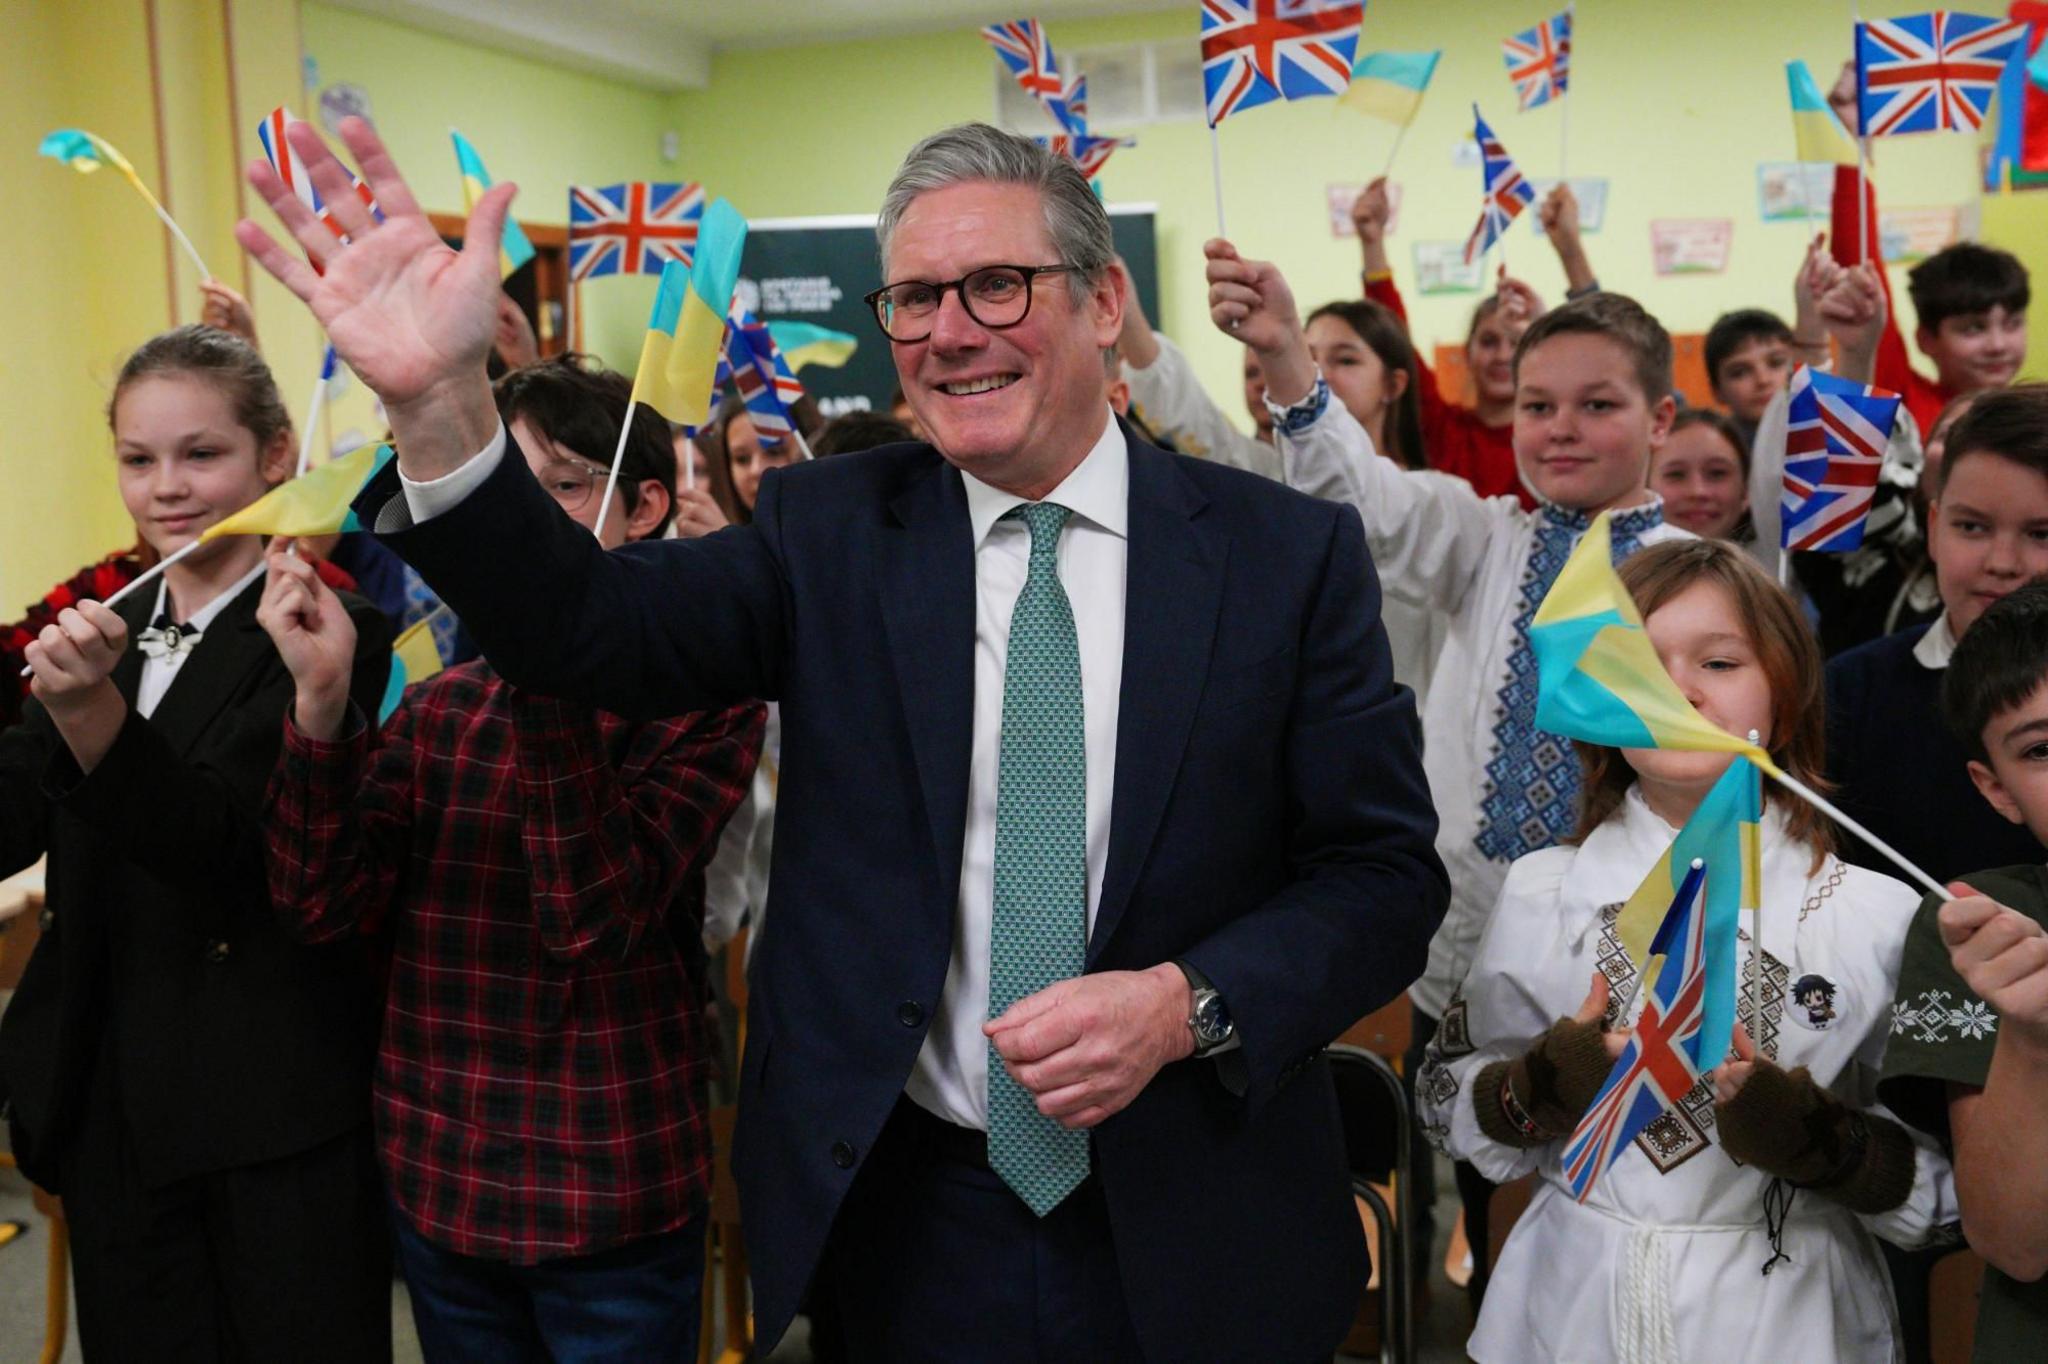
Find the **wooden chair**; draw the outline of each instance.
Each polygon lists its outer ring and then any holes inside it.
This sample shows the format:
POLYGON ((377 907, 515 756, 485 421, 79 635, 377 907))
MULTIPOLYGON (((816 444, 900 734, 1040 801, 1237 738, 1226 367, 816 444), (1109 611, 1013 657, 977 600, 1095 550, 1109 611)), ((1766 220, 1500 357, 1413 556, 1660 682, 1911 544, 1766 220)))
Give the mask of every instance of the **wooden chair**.
POLYGON ((1985 1263, 1977 1254, 1963 1247, 1937 1260, 1929 1274, 1929 1345, 1932 1364, 1968 1364, 1974 1349, 1974 1334, 1985 1263))
MULTIPOLYGON (((732 1138, 737 1116, 737 1105, 722 1105, 710 1111, 709 1124, 713 1147, 713 1174, 703 1283, 700 1299, 700 1333, 699 1364, 742 1364, 753 1355, 753 1326, 748 1295, 748 1271, 736 1183, 731 1170, 732 1138), (723 1324, 724 1349, 714 1351, 720 1318, 723 1324)), ((748 933, 743 927, 726 946, 726 991, 736 1019, 735 1056, 743 1056, 746 1038, 748 991, 745 962, 748 933)))
POLYGON ((730 1153, 737 1106, 725 1105, 713 1109, 709 1115, 714 1161, 704 1275, 700 1303, 700 1333, 699 1364, 742 1364, 753 1357, 753 1325, 748 1294, 748 1272, 736 1183, 731 1172, 730 1153), (724 1347, 714 1352, 721 1318, 724 1347))
MULTIPOLYGON (((34 1206, 47 1222, 45 1333, 38 1364, 57 1364, 64 1352, 68 1334, 68 1230, 60 1198, 31 1185, 34 1206)), ((19 910, 0 921, 0 989, 11 991, 17 987, 28 959, 40 935, 44 903, 41 891, 33 888, 24 895, 19 910)), ((16 1163, 11 1152, 0 1153, 0 1165, 15 1169, 16 1163)))

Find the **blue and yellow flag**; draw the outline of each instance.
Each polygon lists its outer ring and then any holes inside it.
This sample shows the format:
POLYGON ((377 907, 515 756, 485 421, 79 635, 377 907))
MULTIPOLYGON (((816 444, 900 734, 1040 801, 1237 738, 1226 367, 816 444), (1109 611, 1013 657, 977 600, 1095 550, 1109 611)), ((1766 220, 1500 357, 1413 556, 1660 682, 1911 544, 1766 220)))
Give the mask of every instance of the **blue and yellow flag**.
POLYGON ((1360 57, 1353 66, 1350 85, 1338 98, 1338 103, 1376 118, 1405 127, 1413 120, 1442 54, 1440 50, 1420 52, 1376 52, 1360 57))
POLYGON ((1618 914, 1615 930, 1647 988, 1649 961, 1658 932, 1696 860, 1705 864, 1705 987, 1700 1068, 1705 1071, 1720 1063, 1730 1039, 1735 1017, 1736 938, 1741 909, 1756 911, 1760 908, 1762 794, 1760 773, 1750 761, 1737 756, 1618 914))
POLYGON ((392 446, 363 446, 284 483, 262 497, 201 532, 201 541, 237 534, 307 536, 362 529, 350 506, 356 496, 395 454, 392 446))
POLYGON ((808 365, 836 368, 844 366, 857 350, 858 340, 853 335, 805 322, 770 319, 766 324, 774 341, 792 372, 798 372, 808 365))
POLYGON ((1777 770, 1762 747, 1713 726, 1685 699, 1658 658, 1637 607, 1612 566, 1609 518, 1603 511, 1584 534, 1534 616, 1529 634, 1540 672, 1535 726, 1542 730, 1591 743, 1624 748, 1660 748, 1741 754, 1769 773, 1777 770))
MULTIPOLYGON (((450 129, 463 182, 465 212, 473 212, 478 201, 494 183, 476 150, 462 134, 450 129)), ((505 221, 500 243, 501 279, 507 277, 534 258, 535 252, 528 238, 514 219, 508 215, 505 221)))
POLYGON ((446 664, 433 631, 437 618, 448 609, 444 606, 400 632, 394 642, 387 684, 377 723, 384 724, 396 710, 406 686, 422 682, 444 670, 446 664))
POLYGON ((712 201, 703 216, 691 266, 671 259, 663 268, 634 384, 631 401, 650 406, 672 421, 693 428, 707 424, 715 394, 715 376, 723 350, 727 314, 736 285, 747 229, 746 221, 726 199, 712 201))
POLYGON ((1794 60, 1786 62, 1786 67, 1795 138, 1795 157, 1801 163, 1858 165, 1857 145, 1829 105, 1804 61, 1794 60))

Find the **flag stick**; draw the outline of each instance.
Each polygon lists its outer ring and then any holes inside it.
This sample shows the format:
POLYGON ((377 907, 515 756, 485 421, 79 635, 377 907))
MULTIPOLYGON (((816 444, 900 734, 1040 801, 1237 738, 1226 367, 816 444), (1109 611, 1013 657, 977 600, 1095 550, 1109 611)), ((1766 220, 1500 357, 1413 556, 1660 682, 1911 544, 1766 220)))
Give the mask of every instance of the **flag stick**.
POLYGON ((633 415, 637 407, 637 398, 630 399, 606 482, 598 516, 593 532, 600 540, 618 478, 625 446, 630 433, 633 415))
MULTIPOLYGON (((103 600, 102 605, 110 609, 159 576, 169 567, 199 548, 205 541, 196 539, 162 559, 154 566, 103 600)), ((33 674, 33 667, 24 667, 19 676, 28 677, 33 674)))
POLYGON ((814 460, 815 456, 805 437, 792 418, 791 433, 797 445, 803 459, 807 461, 814 460))
POLYGON ((1220 140, 1216 125, 1212 123, 1209 128, 1212 157, 1212 173, 1219 237, 1228 238, 1221 182, 1222 178, 1220 151, 1220 140))
POLYGON ((1560 149, 1559 180, 1560 184, 1568 184, 1567 156, 1568 148, 1568 130, 1570 101, 1568 90, 1559 93, 1560 113, 1560 149))
POLYGON ((202 280, 214 278, 189 238, 136 173, 123 162, 113 163, 138 193, 144 198, 181 246, 192 262, 202 280))
POLYGON ((1409 125, 1408 121, 1404 122, 1397 127, 1397 134, 1392 145, 1381 178, 1389 177, 1409 125))
POLYGON ((329 381, 324 365, 316 381, 298 451, 294 477, 303 476, 307 471, 318 425, 322 418, 329 381))
POLYGON ((698 448, 693 438, 686 435, 684 441, 684 453, 683 468, 684 486, 686 490, 694 490, 696 486, 694 466, 698 448))
POLYGON ((579 351, 577 328, 577 306, 579 285, 572 277, 566 287, 565 296, 564 350, 572 352, 579 351))
POLYGON ((1857 179, 1857 259, 1860 266, 1868 263, 1868 208, 1870 196, 1868 181, 1867 161, 1868 139, 1859 132, 1857 143, 1858 150, 1857 179))
POLYGON ((1889 845, 1813 790, 1772 764, 1764 769, 1767 774, 1859 837, 1892 862, 1911 879, 1935 895, 1945 900, 1951 897, 1945 887, 1889 845))

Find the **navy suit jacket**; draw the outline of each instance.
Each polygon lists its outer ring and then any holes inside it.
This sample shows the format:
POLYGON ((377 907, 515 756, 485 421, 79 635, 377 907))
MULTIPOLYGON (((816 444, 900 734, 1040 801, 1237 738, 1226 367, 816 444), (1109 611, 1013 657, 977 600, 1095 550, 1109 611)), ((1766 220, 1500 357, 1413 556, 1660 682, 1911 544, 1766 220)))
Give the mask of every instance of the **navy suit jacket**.
MULTIPOLYGON (((1110 846, 1087 970, 1145 969, 1179 956, 1207 975, 1228 1001, 1242 1037, 1243 1093, 1230 1092, 1209 1059, 1169 1064, 1128 1108, 1097 1128, 1094 1146, 1129 1309, 1148 1357, 1181 1360, 1309 1357, 1330 1351, 1350 1320, 1368 1269, 1322 1046, 1416 978, 1447 900, 1411 694, 1394 681, 1359 516, 1251 475, 1162 452, 1131 437, 1125 638, 1110 846)), ((755 966, 735 1154, 764 1346, 780 1338, 812 1278, 837 1208, 903 1088, 940 1000, 953 937, 968 792, 976 612, 974 549, 962 477, 927 444, 907 444, 770 471, 752 524, 698 540, 640 543, 606 555, 539 490, 515 447, 484 486, 447 513, 413 527, 391 468, 365 491, 358 508, 472 628, 490 661, 515 684, 644 718, 752 698, 780 699, 784 737, 769 918, 755 966)))

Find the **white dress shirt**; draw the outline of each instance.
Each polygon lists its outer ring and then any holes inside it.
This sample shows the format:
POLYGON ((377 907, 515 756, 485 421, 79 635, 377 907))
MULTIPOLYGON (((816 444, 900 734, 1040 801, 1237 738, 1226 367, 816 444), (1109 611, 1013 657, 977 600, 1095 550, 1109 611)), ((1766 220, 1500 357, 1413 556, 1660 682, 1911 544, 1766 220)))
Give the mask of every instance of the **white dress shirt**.
MULTIPOLYGON (((952 954, 942 998, 905 1091, 931 1113, 961 1126, 986 1130, 988 1044, 980 1029, 987 1016, 998 766, 1008 636, 1013 610, 1027 575, 1031 533, 1021 522, 1000 518, 1026 500, 954 471, 964 484, 975 548, 976 610, 974 697, 969 788, 952 954)), ((1082 677, 1086 779, 1087 921, 1091 932, 1100 899, 1108 848, 1124 641, 1129 475, 1128 445, 1105 404, 1103 432, 1079 465, 1045 499, 1073 512, 1060 537, 1056 564, 1073 612, 1082 677)), ((411 515, 417 524, 455 505, 485 480, 506 450, 503 427, 482 451, 459 469, 427 483, 400 477, 411 515)))
MULTIPOLYGON (((138 681, 135 710, 142 718, 149 718, 161 702, 195 644, 159 658, 145 658, 138 681)), ((260 559, 255 567, 180 624, 184 630, 204 633, 229 604, 267 571, 267 559, 260 559)), ((160 577, 158 592, 148 620, 153 624, 166 610, 167 584, 160 577)))
POLYGON ((1918 664, 1931 671, 1944 671, 1949 665, 1958 642, 1949 614, 1944 610, 1913 648, 1913 654, 1918 664))

